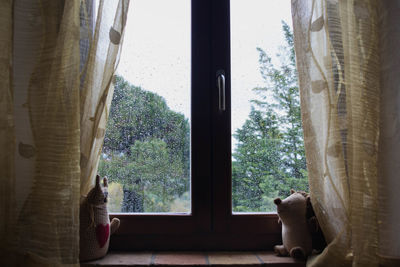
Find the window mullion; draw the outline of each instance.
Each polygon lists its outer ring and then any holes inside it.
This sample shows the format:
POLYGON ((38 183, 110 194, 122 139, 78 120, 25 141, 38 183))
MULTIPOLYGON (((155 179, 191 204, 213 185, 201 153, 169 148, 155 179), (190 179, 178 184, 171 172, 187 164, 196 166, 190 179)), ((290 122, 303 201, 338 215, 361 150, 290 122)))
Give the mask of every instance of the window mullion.
POLYGON ((212 1, 212 70, 211 79, 214 81, 211 88, 212 92, 212 111, 213 117, 212 127, 213 137, 212 141, 213 163, 213 228, 216 233, 224 233, 227 229, 227 221, 231 213, 231 152, 231 143, 230 139, 231 135, 230 118, 231 111, 230 110, 230 29, 229 0, 212 1), (223 71, 225 75, 225 110, 220 110, 220 93, 217 84, 217 75, 223 71))
POLYGON ((210 145, 211 141, 211 134, 210 130, 211 120, 211 106, 210 102, 211 96, 210 87, 213 81, 210 79, 211 65, 211 6, 212 0, 192 0, 192 76, 191 115, 192 129, 191 138, 192 142, 191 146, 192 178, 192 215, 201 232, 209 232, 211 221, 211 160, 210 160, 212 153, 210 145))

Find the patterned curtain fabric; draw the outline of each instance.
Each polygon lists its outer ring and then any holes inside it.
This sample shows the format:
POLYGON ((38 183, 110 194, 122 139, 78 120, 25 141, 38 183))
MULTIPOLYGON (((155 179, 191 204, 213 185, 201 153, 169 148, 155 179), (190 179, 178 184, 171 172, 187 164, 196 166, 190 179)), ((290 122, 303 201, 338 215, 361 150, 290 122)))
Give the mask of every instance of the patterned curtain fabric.
MULTIPOLYGON (((80 161, 81 171, 81 195, 86 195, 94 184, 105 133, 106 124, 113 93, 113 77, 120 57, 123 36, 123 32, 126 22, 129 4, 129 0, 109 1, 100 0, 98 4, 99 5, 93 38, 90 36, 91 28, 82 35, 82 26, 81 31, 82 39, 88 43, 88 51, 86 64, 83 68, 80 101, 81 135, 81 157, 80 161)), ((85 45, 81 41, 81 47, 85 45)))
POLYGON ((104 134, 108 111, 113 91, 112 80, 119 58, 129 0, 112 1, 68 0, 4 0, 0 6, 0 47, 2 52, 0 56, 0 142, 2 150, 0 154, 0 247, 0 266, 38 266, 79 265, 79 206, 80 196, 86 193, 94 181, 104 134))
POLYGON ((313 206, 328 243, 327 247, 320 255, 310 258, 307 266, 399 266, 400 248, 400 197, 396 192, 400 187, 398 176, 400 172, 399 164, 400 138, 399 133, 400 93, 400 59, 398 50, 400 34, 399 19, 399 1, 355 0, 292 0, 292 9, 296 52, 300 83, 302 116, 309 180, 313 206))

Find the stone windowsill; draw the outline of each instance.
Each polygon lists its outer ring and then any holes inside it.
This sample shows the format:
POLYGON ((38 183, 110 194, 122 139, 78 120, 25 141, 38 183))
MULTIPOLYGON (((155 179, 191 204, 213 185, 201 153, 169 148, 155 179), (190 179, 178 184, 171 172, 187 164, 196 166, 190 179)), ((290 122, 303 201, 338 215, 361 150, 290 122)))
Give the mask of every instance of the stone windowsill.
POLYGON ((106 257, 98 260, 82 263, 81 264, 82 267, 104 266, 147 266, 151 265, 164 266, 199 266, 203 265, 218 266, 277 266, 282 267, 286 266, 295 267, 306 267, 305 261, 295 260, 289 257, 278 257, 273 254, 273 252, 114 252, 109 253, 106 257))

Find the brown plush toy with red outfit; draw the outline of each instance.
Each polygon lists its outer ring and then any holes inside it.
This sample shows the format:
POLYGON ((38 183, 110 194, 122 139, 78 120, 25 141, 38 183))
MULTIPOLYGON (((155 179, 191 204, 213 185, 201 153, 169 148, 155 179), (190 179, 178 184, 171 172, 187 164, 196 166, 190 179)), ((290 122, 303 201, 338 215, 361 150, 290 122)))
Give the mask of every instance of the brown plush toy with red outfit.
POLYGON ((104 178, 103 183, 103 189, 100 184, 100 178, 97 174, 95 187, 91 190, 81 203, 80 208, 80 256, 79 254, 80 261, 85 261, 97 259, 105 256, 108 250, 109 245, 110 235, 118 229, 120 223, 119 219, 115 218, 110 222, 107 207, 107 178, 104 178))

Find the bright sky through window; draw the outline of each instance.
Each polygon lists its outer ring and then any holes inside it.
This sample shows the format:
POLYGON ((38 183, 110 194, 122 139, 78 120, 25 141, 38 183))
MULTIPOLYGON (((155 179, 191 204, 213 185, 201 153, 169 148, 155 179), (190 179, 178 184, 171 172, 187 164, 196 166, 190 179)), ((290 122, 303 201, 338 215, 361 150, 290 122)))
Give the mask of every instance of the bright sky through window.
MULTIPOLYGON (((190 67, 190 58, 184 58, 190 55, 190 38, 185 38, 184 34, 191 25, 183 25, 167 18, 186 16, 185 20, 190 22, 190 0, 149 0, 143 1, 133 0, 130 4, 130 10, 128 15, 127 24, 121 58, 117 72, 132 84, 154 92, 165 98, 169 107, 173 110, 184 114, 186 118, 190 118, 190 103, 183 103, 182 99, 189 99, 190 91, 180 88, 190 88, 190 75, 186 75, 190 67), (164 40, 179 39, 180 42, 169 43, 164 40), (161 45, 164 51, 157 51, 161 45), (181 11, 187 9, 187 14, 181 11), (184 90, 186 95, 181 95, 184 90), (169 62, 168 66, 163 62, 169 62)), ((260 47, 275 59, 274 55, 279 52, 278 48, 284 43, 281 20, 286 21, 291 26, 290 0, 231 0, 231 11, 243 17, 231 22, 235 30, 235 41, 232 45, 232 50, 242 51, 233 55, 241 57, 235 61, 241 61, 244 65, 235 65, 232 71, 232 82, 244 89, 241 95, 232 99, 232 104, 235 108, 232 112, 233 122, 232 129, 235 130, 241 127, 248 116, 250 109, 249 101, 256 95, 250 89, 264 85, 260 75, 258 59, 260 55, 255 48, 260 47), (248 24, 242 24, 241 21, 248 21, 248 24), (250 24, 252 28, 248 28, 250 24)))
MULTIPOLYGON (((110 177, 110 212, 190 212, 191 198, 190 192, 191 174, 190 148, 191 62, 191 0, 133 0, 130 4, 122 51, 118 68, 114 94, 103 150, 103 156, 99 166, 99 174, 110 177)), ((260 50, 265 51, 272 59, 273 64, 280 66, 279 58, 280 47, 285 44, 282 20, 291 25, 290 0, 231 0, 231 52, 232 132, 233 154, 232 161, 235 167, 232 173, 232 181, 254 178, 240 172, 240 166, 247 168, 246 162, 240 162, 240 154, 247 146, 237 133, 242 127, 247 128, 246 120, 255 117, 250 114, 251 101, 261 97, 252 89, 265 86, 266 81, 260 73, 260 50)), ((234 211, 258 211, 249 206, 238 204, 234 211)), ((240 202, 240 193, 248 193, 234 188, 234 198, 240 202)), ((262 156, 268 158, 272 150, 262 156)), ((258 137, 257 132, 251 134, 258 137)), ((276 152, 283 157, 282 152, 276 152)))

